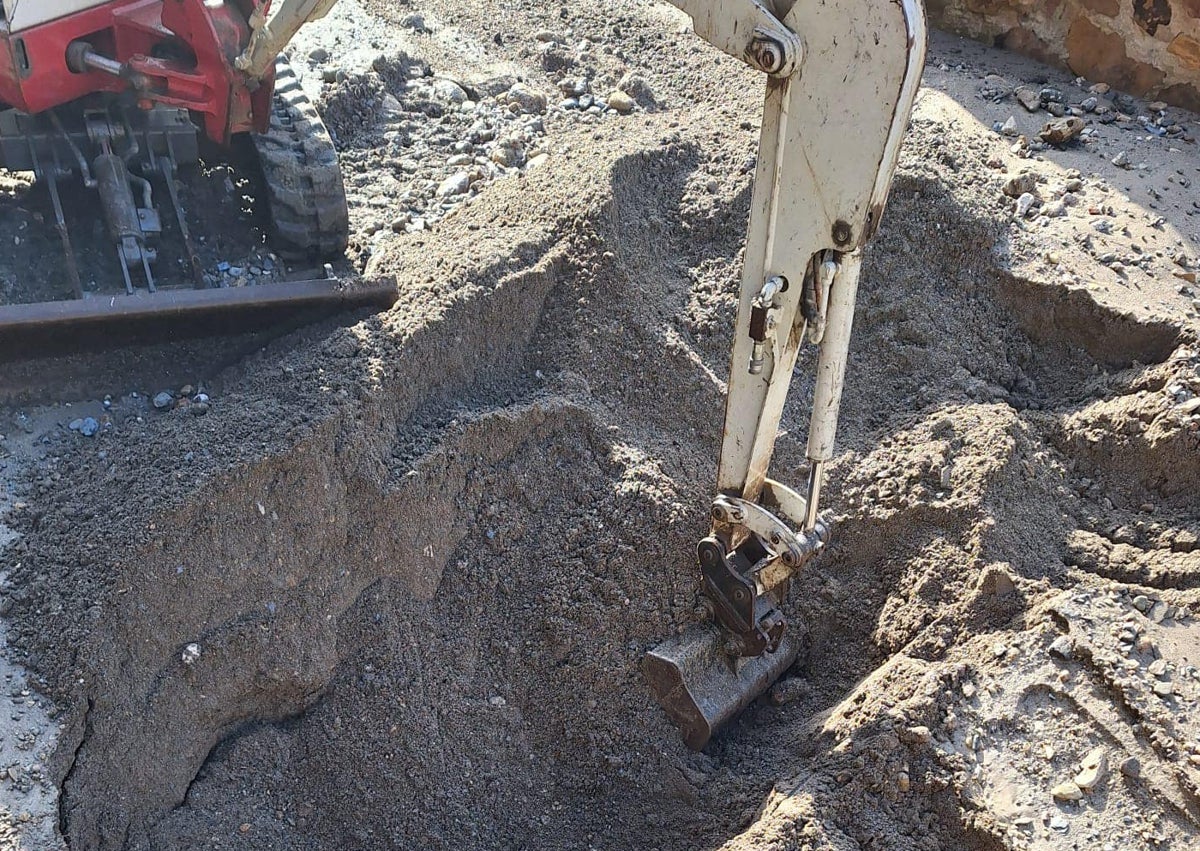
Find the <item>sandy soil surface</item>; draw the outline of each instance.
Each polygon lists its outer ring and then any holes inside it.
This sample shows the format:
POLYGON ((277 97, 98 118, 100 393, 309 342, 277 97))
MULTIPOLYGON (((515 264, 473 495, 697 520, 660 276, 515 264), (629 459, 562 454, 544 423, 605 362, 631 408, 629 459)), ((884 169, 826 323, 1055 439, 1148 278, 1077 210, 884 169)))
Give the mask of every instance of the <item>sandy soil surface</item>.
MULTIPOLYGON (((341 146, 354 229, 347 261, 368 276, 395 276, 401 299, 390 313, 316 325, 243 351, 180 356, 170 386, 158 382, 171 350, 105 370, 70 403, 4 409, 0 606, 7 632, 0 732, 0 843, 31 849, 719 848, 738 849, 1190 849, 1200 827, 1200 509, 1200 383, 1196 116, 1090 91, 1086 82, 961 41, 937 36, 886 218, 864 270, 838 456, 826 491, 839 521, 833 547, 794 584, 793 619, 808 631, 810 650, 778 687, 700 754, 689 753, 641 683, 641 654, 695 617, 694 543, 706 530, 763 81, 693 38, 686 17, 662 3, 627 0, 602 7, 436 0, 400 4, 343 0, 331 19, 303 34, 292 57, 341 146), (1089 132, 1061 150, 1036 141, 1058 98, 1079 108, 1089 132), (1033 87, 1032 112, 1018 102, 1017 86, 1033 87)), ((776 478, 801 482, 813 353, 803 354, 776 455, 776 478)))

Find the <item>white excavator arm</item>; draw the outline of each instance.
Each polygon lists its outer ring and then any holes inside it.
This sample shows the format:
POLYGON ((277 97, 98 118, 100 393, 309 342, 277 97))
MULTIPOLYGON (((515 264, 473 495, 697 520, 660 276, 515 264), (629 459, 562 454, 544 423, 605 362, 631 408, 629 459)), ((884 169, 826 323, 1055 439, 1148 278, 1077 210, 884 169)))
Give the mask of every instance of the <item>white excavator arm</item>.
POLYGON ((879 225, 923 68, 926 34, 921 0, 737 0, 670 0, 694 19, 696 32, 722 50, 769 75, 741 285, 711 533, 697 547, 702 590, 713 619, 649 651, 643 667, 656 696, 694 748, 701 748, 720 725, 736 715, 796 660, 800 643, 788 632, 782 606, 791 576, 823 548, 830 529, 817 510, 824 465, 832 458, 863 249, 879 225), (803 495, 767 475, 799 348, 806 343, 820 346, 807 449, 809 468, 803 495))
POLYGON ((338 0, 273 0, 253 15, 250 21, 252 32, 250 41, 244 52, 235 60, 235 67, 253 80, 261 80, 274 66, 276 59, 299 30, 305 23, 323 18, 338 0))

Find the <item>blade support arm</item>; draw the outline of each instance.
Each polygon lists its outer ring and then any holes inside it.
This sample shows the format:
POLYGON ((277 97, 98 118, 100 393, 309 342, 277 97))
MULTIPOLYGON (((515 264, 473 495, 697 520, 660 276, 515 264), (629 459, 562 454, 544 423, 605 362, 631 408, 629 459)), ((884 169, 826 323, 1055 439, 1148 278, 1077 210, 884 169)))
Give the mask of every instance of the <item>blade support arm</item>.
POLYGON ((274 68, 275 60, 299 30, 305 23, 323 18, 332 8, 338 0, 276 0, 255 11, 250 21, 252 32, 249 44, 241 55, 236 58, 234 66, 252 80, 262 80, 269 71, 274 68))

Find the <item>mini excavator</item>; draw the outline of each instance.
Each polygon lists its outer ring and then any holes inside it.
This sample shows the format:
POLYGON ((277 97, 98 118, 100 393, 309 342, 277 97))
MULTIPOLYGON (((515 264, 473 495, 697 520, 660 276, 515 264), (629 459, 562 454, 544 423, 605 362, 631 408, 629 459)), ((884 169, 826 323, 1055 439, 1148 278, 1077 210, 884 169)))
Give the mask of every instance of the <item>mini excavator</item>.
MULTIPOLYGON (((926 35, 921 0, 670 0, 693 19, 697 35, 766 76, 766 94, 730 369, 716 496, 711 506, 711 531, 697 546, 699 583, 710 617, 648 651, 642 667, 653 692, 692 748, 698 749, 794 664, 801 648, 783 613, 790 579, 826 547, 831 521, 818 510, 823 469, 832 456, 863 250, 880 221, 923 69, 926 35), (819 346, 815 392, 807 444, 808 474, 802 493, 767 475, 798 351, 805 345, 819 346)), ((209 288, 196 268, 193 290, 156 293, 154 237, 162 230, 154 187, 164 188, 185 242, 190 238, 173 175, 196 160, 199 135, 224 145, 240 134, 252 134, 268 186, 276 249, 287 255, 322 259, 342 253, 348 240, 346 201, 333 145, 314 109, 288 96, 299 88, 278 56, 302 23, 324 15, 336 0, 0 0, 0 147, 0 169, 33 171, 50 194, 76 300, 0 308, 0 333, 15 325, 162 311, 177 312, 241 300, 323 298, 338 295, 327 281, 249 287, 277 296, 209 288), (125 289, 113 297, 84 297, 57 186, 69 178, 95 189, 125 289)))
POLYGON ((272 250, 286 261, 318 267, 343 255, 348 241, 348 209, 336 151, 324 125, 281 53, 303 23, 324 16, 337 0, 0 0, 0 170, 32 173, 49 194, 69 299, 0 306, 0 335, 43 330, 63 338, 88 325, 136 323, 140 318, 327 302, 337 304, 394 302, 394 286, 365 287, 350 295, 326 276, 239 288, 204 274, 177 185, 179 171, 198 164, 202 139, 227 148, 238 138, 249 138, 262 176, 272 250), (68 180, 94 191, 119 284, 86 293, 60 189, 68 180), (169 208, 171 234, 183 240, 184 285, 163 288, 155 266, 164 225, 163 208, 169 208))
POLYGON ((831 523, 818 509, 823 469, 832 456, 863 250, 879 225, 923 69, 926 43, 924 12, 919 0, 671 0, 694 19, 695 33, 768 77, 730 368, 716 496, 711 506, 711 531, 697 546, 700 586, 710 617, 649 651, 642 666, 651 688, 691 748, 698 749, 796 662, 801 647, 782 610, 791 578, 824 549, 831 523), (768 476, 768 469, 800 346, 819 346, 816 383, 807 443, 808 475, 803 494, 768 476))

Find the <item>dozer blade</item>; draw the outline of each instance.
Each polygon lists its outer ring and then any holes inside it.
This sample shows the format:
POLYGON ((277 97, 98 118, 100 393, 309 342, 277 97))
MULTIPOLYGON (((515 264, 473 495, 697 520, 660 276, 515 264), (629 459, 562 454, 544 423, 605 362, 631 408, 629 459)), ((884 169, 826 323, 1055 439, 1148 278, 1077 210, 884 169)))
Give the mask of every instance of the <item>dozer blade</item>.
POLYGON ((680 635, 669 639, 647 652, 643 662, 644 673, 659 703, 683 733, 685 743, 694 750, 700 751, 722 726, 736 716, 776 681, 795 661, 801 649, 801 641, 790 633, 784 634, 777 651, 750 658, 733 658, 724 652, 724 636, 717 626, 706 623, 693 626, 680 635))
POLYGON ((74 351, 169 339, 233 334, 282 324, 312 321, 338 312, 370 307, 385 309, 395 303, 397 292, 394 280, 344 281, 333 279, 311 279, 233 288, 189 289, 161 289, 153 294, 139 291, 132 295, 95 295, 81 299, 0 306, 0 357, 52 350, 74 351))

